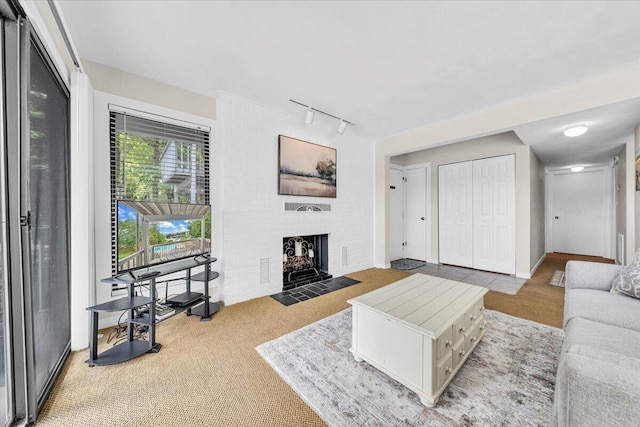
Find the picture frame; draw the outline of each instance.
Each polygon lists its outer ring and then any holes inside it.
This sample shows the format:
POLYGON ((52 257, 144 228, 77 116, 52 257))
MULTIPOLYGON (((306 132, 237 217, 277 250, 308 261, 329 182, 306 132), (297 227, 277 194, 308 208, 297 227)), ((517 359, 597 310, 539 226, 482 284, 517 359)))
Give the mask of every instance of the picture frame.
POLYGON ((640 152, 638 152, 637 154, 636 152, 635 167, 635 189, 636 191, 640 191, 640 152))
POLYGON ((278 194, 285 195, 336 198, 337 192, 337 149, 312 143, 283 135, 279 135, 278 194))

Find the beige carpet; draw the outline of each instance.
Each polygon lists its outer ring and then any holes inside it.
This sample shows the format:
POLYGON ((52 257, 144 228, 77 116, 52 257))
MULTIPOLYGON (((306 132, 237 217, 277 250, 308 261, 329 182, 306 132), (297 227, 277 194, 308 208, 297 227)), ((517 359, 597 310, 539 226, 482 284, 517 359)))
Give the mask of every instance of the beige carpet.
MULTIPOLYGON (((287 307, 269 297, 265 297, 223 308, 210 322, 199 322, 197 317, 176 316, 160 324, 157 329, 157 341, 164 346, 159 353, 145 355, 126 363, 105 367, 89 368, 84 362, 88 357, 88 350, 72 353, 36 424, 44 426, 173 426, 320 426, 325 424, 270 367, 255 350, 257 346, 349 307, 346 300, 406 277, 408 273, 397 270, 370 269, 349 275, 362 283, 287 307)), ((553 271, 563 269, 567 258, 548 258, 533 279, 527 282, 516 296, 489 291, 485 298, 487 308, 555 326, 561 322, 564 289, 547 285, 553 271)))

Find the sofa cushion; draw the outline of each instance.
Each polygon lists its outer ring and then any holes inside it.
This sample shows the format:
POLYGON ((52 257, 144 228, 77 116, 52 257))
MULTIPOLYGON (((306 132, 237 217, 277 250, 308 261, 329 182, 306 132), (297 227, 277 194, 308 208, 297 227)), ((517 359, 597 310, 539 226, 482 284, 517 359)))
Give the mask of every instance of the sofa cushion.
POLYGON ((613 264, 609 264, 581 261, 576 261, 572 260, 567 262, 566 267, 566 288, 569 289, 579 288, 584 289, 610 290, 612 283, 622 266, 613 264))
POLYGON ((591 320, 580 318, 575 318, 565 327, 565 338, 563 342, 562 353, 569 351, 574 346, 585 346, 594 349, 599 349, 612 352, 632 358, 638 359, 640 364, 640 331, 605 324, 591 320))
POLYGON ((636 331, 640 331, 640 302, 636 299, 623 295, 589 289, 572 289, 565 294, 564 327, 566 327, 570 320, 576 318, 582 318, 610 325, 631 329, 636 331))
POLYGON ((637 257, 633 262, 619 271, 612 284, 611 293, 619 293, 636 298, 640 298, 640 258, 637 257))

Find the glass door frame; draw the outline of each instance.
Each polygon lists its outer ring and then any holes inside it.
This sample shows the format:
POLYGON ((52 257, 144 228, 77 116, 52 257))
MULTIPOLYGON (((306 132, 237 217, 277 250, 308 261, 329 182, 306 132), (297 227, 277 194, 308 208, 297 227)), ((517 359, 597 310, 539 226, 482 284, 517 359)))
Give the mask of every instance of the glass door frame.
MULTIPOLYGON (((7 424, 33 424, 46 400, 70 352, 70 341, 66 346, 42 390, 38 390, 36 384, 34 326, 34 311, 32 295, 29 224, 29 201, 22 190, 29 187, 29 146, 30 142, 29 115, 29 97, 30 53, 36 48, 55 81, 69 99, 69 92, 47 52, 16 0, 0 0, 4 39, 0 57, 4 63, 3 83, 0 92, 2 99, 2 115, 0 119, 6 128, 0 127, 0 189, 0 227, 4 227, 4 248, 6 295, 6 313, 7 329, 11 350, 7 356, 9 360, 6 376, 7 386, 11 388, 7 418, 7 424), (1 221, 6 214, 6 224, 1 221)), ((67 184, 70 188, 70 171, 67 169, 67 184)), ((70 257, 67 256, 67 267, 70 271, 70 257)), ((70 114, 70 101, 66 106, 70 114)), ((70 214, 67 206, 67 223, 70 214)), ((69 146, 67 156, 71 156, 69 146)), ((71 125, 67 122, 68 131, 71 125)))
MULTIPOLYGON (((21 180, 20 185, 20 208, 22 264, 22 286, 24 302, 24 316, 26 384, 26 401, 27 419, 29 423, 35 422, 38 414, 45 402, 70 353, 70 338, 57 362, 42 391, 38 390, 38 386, 36 378, 36 350, 34 320, 35 316, 33 293, 34 287, 32 270, 33 266, 30 229, 31 229, 30 182, 30 147, 31 141, 29 119, 30 61, 31 53, 34 49, 42 59, 51 75, 67 98, 67 165, 69 165, 70 148, 69 146, 70 124, 68 119, 70 115, 70 93, 47 52, 43 44, 29 22, 25 20, 23 27, 24 33, 21 39, 21 128, 22 136, 21 140, 20 171, 21 180)), ((69 275, 71 270, 70 261, 70 235, 67 231, 67 271, 69 275)), ((70 171, 68 167, 66 172, 67 195, 70 196, 70 171)), ((70 197, 67 198, 66 223, 70 224, 70 197)), ((70 319, 70 292, 69 290, 67 315, 70 319)))
POLYGON ((26 399, 24 322, 22 284, 22 264, 20 246, 19 192, 20 186, 20 177, 10 166, 18 161, 20 155, 21 125, 22 121, 20 104, 22 89, 20 84, 22 76, 23 65, 21 61, 21 53, 20 42, 25 33, 23 14, 10 2, 1 2, 0 7, 4 36, 2 58, 4 62, 4 76, 2 96, 3 102, 2 117, 5 127, 2 133, 2 193, 2 200, 0 204, 2 215, 6 215, 6 223, 3 224, 6 242, 4 255, 7 260, 6 267, 6 318, 8 326, 7 330, 11 351, 6 354, 9 359, 6 381, 9 400, 7 419, 8 424, 26 419, 26 399))

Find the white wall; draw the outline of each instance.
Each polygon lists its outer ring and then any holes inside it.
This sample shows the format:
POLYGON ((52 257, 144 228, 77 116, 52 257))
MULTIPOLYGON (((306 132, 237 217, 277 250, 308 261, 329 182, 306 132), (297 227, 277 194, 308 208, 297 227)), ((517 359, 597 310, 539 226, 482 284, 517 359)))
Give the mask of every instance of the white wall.
POLYGON ((535 271, 544 259, 546 255, 545 234, 545 170, 544 165, 537 155, 530 149, 530 222, 530 275, 533 275, 535 271))
POLYGON ((226 305, 282 291, 282 237, 329 233, 329 273, 338 276, 373 266, 373 143, 348 134, 349 129, 341 136, 335 132, 337 123, 323 124, 318 118, 311 126, 304 123, 304 109, 296 117, 232 95, 222 95, 218 100, 218 131, 216 137, 222 145, 223 190, 223 233, 224 259, 222 267, 224 274, 223 298, 226 305), (337 198, 316 198, 278 195, 278 134, 337 148, 337 198), (331 205, 331 212, 284 212, 284 202, 327 203, 331 205), (261 257, 270 259, 270 285, 259 287, 259 264, 261 257), (341 265, 341 249, 345 245, 348 251, 348 265, 341 265))
POLYGON ((617 235, 622 234, 625 240, 623 264, 627 264, 633 261, 635 253, 635 178, 635 144, 633 140, 624 145, 619 155, 619 161, 615 171, 615 184, 614 189, 615 197, 616 247, 615 258, 618 259, 617 246, 617 235))
POLYGON ((85 70, 89 76, 95 90, 147 103, 153 105, 179 111, 196 116, 212 119, 216 119, 216 103, 214 98, 188 91, 171 85, 90 61, 86 59, 81 59, 85 70))
POLYGON ((71 73, 71 91, 70 108, 71 112, 70 141, 70 205, 71 209, 70 242, 70 300, 71 322, 71 350, 78 350, 84 348, 88 345, 90 335, 89 320, 90 315, 85 308, 95 304, 94 280, 95 274, 94 217, 93 142, 93 90, 86 75, 76 71, 71 73))
POLYGON ((530 147, 526 146, 512 131, 501 134, 489 136, 430 149, 422 150, 392 158, 391 161, 396 164, 408 165, 431 162, 431 232, 430 253, 432 258, 437 259, 439 243, 438 236, 438 165, 510 154, 515 154, 516 170, 516 276, 528 278, 530 274, 530 210, 530 147))

